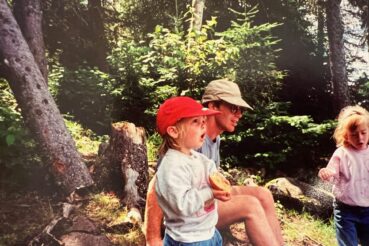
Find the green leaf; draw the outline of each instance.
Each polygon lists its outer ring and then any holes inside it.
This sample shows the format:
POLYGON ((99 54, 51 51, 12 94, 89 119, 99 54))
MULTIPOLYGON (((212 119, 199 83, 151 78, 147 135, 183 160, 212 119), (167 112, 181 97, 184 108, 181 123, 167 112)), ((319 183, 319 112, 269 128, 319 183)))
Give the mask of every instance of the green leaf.
POLYGON ((15 141, 15 136, 12 134, 10 134, 6 136, 6 142, 8 146, 13 145, 15 141))

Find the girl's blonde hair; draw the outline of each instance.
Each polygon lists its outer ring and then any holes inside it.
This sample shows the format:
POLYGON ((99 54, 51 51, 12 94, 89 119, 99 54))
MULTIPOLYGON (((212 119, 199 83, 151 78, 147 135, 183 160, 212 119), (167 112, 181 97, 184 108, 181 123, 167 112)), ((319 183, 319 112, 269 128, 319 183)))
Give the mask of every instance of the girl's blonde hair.
MULTIPOLYGON (((168 150, 170 148, 178 150, 180 150, 180 147, 174 138, 173 138, 168 134, 166 132, 166 134, 162 136, 162 142, 159 148, 158 155, 159 153, 159 158, 163 157, 168 150)), ((180 138, 185 134, 184 119, 179 120, 174 126, 177 128, 179 135, 180 138)))
POLYGON ((360 126, 364 125, 369 128, 369 112, 361 106, 348 106, 342 109, 338 116, 338 123, 333 136, 336 142, 337 147, 342 146, 348 147, 351 145, 348 141, 348 134, 356 130, 360 126))

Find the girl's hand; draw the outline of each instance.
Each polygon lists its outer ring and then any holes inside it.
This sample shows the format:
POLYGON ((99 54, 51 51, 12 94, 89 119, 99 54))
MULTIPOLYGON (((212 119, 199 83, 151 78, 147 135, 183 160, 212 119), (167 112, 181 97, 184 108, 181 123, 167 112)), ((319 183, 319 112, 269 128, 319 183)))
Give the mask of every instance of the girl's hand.
POLYGON ((330 181, 330 178, 334 176, 335 176, 336 173, 335 170, 328 168, 323 168, 319 170, 318 176, 324 181, 330 181))
POLYGON ((215 198, 222 201, 227 201, 231 199, 231 195, 230 192, 226 191, 219 190, 215 189, 212 189, 213 194, 214 198, 215 198))

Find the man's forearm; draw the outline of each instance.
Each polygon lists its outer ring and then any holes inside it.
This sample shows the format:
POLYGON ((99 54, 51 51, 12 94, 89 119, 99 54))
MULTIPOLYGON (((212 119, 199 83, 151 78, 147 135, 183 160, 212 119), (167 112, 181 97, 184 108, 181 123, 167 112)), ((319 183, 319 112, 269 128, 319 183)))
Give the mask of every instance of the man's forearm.
POLYGON ((163 213, 159 205, 157 200, 157 196, 155 190, 156 176, 154 176, 150 182, 148 188, 145 211, 144 233, 146 238, 147 245, 155 246, 162 245, 161 228, 163 217, 163 213))

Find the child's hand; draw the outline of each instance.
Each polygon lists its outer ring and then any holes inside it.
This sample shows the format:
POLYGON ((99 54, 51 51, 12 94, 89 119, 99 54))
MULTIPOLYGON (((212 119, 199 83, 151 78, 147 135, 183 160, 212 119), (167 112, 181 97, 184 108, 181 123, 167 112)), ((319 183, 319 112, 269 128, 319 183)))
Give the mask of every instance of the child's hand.
POLYGON ((328 168, 323 168, 319 170, 318 176, 324 181, 330 181, 330 178, 334 176, 336 174, 335 170, 328 168))
POLYGON ((225 191, 216 189, 212 189, 213 194, 214 198, 215 198, 222 201, 227 201, 231 199, 231 195, 229 191, 225 191))
POLYGON ((220 172, 216 171, 209 176, 209 183, 212 189, 220 190, 228 192, 232 191, 231 190, 231 185, 230 183, 220 172))

